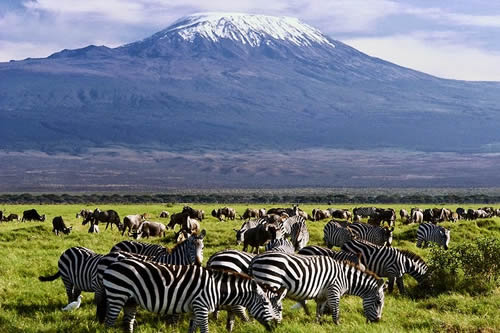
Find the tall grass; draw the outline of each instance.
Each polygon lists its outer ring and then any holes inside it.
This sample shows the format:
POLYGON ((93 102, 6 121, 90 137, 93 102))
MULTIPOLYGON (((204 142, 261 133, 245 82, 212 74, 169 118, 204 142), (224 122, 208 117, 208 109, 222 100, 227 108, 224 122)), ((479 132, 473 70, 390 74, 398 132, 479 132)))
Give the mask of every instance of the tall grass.
MULTIPOLYGON (((41 213, 47 214, 47 222, 18 222, 0 223, 0 332, 121 332, 120 317, 116 328, 108 330, 94 320, 95 308, 92 303, 93 295, 85 292, 81 308, 72 312, 64 312, 60 310, 68 302, 61 279, 51 282, 38 282, 38 276, 56 273, 58 257, 66 249, 73 246, 83 246, 104 254, 116 243, 124 239, 116 229, 104 231, 104 225, 100 225, 101 234, 88 234, 87 229, 75 215, 82 208, 96 208, 77 205, 13 205, 0 207, 4 212, 21 214, 24 209, 35 208, 41 213), (70 235, 56 236, 51 233, 51 219, 57 215, 62 215, 67 224, 74 227, 70 235)), ((342 298, 340 305, 340 325, 336 326, 329 317, 325 317, 321 324, 315 322, 315 318, 306 316, 303 311, 289 309, 295 302, 286 299, 284 309, 284 320, 275 332, 400 332, 404 331, 427 332, 443 331, 450 332, 500 332, 500 289, 496 288, 490 293, 473 296, 466 292, 445 292, 435 296, 421 297, 421 292, 416 293, 419 287, 413 279, 407 276, 404 280, 410 295, 399 295, 397 290, 391 295, 387 295, 381 323, 367 324, 362 312, 362 299, 350 296, 342 298)), ((226 248, 236 248, 234 228, 239 228, 241 220, 220 222, 208 215, 215 205, 192 205, 196 208, 204 209, 208 218, 201 224, 207 231, 205 242, 205 262, 213 253, 226 248)), ((485 220, 444 223, 444 227, 451 228, 451 249, 461 244, 467 244, 478 236, 500 238, 500 217, 485 220)), ((135 332, 186 332, 188 323, 188 315, 178 325, 166 326, 164 319, 140 309, 137 316, 138 324, 135 332)), ((106 205, 99 208, 117 210, 122 218, 126 215, 146 212, 154 216, 151 220, 162 221, 157 217, 162 210, 179 213, 183 205, 153 205, 106 205)), ((420 249, 415 246, 416 225, 403 226, 398 219, 393 246, 411 250, 428 260, 430 256, 430 249, 420 249)), ((311 235, 310 244, 323 245, 323 227, 326 221, 307 223, 311 235)), ((257 322, 243 323, 237 319, 234 332, 265 332, 257 322)), ((210 320, 210 331, 215 332, 225 332, 225 315, 223 312, 218 321, 210 320)), ((172 231, 170 231, 165 239, 151 239, 148 241, 173 247, 172 231)), ((247 205, 229 205, 242 214, 247 205)), ((326 206, 302 205, 303 209, 309 212, 314 208, 326 206)), ((391 205, 398 211, 403 205, 391 205)), ((338 208, 353 208, 353 206, 343 205, 338 208)), ((264 205, 251 205, 258 208, 264 205)), ((409 209, 411 204, 403 207, 409 209)))

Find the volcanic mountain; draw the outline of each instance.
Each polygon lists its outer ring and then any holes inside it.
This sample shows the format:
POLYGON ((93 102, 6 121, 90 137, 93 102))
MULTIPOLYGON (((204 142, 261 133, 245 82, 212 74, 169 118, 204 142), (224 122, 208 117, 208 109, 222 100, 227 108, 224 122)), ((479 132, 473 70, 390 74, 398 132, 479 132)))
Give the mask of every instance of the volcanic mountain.
POLYGON ((0 64, 0 149, 12 151, 29 149, 50 152, 81 152, 93 147, 117 146, 140 150, 212 150, 237 151, 266 149, 291 150, 314 148, 336 148, 359 149, 391 148, 426 151, 470 152, 499 150, 500 106, 500 84, 493 82, 470 82, 442 79, 371 57, 294 18, 244 14, 204 13, 182 18, 163 30, 145 39, 115 48, 94 45, 74 50, 64 50, 42 59, 28 59, 0 64))

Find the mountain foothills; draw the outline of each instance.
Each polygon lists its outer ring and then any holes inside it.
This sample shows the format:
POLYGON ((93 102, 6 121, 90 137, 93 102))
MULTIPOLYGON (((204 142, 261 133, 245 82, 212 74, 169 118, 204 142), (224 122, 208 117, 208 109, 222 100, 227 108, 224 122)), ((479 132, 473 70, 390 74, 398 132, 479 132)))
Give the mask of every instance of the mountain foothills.
POLYGON ((209 13, 188 16, 146 39, 115 48, 93 45, 74 50, 64 50, 42 59, 28 59, 0 64, 0 149, 11 151, 31 149, 40 151, 81 153, 90 148, 116 146, 139 150, 144 149, 176 151, 191 150, 222 150, 227 151, 320 149, 366 149, 393 148, 413 151, 484 152, 500 152, 498 130, 500 123, 500 83, 445 80, 374 58, 329 37, 294 18, 239 14, 209 13))

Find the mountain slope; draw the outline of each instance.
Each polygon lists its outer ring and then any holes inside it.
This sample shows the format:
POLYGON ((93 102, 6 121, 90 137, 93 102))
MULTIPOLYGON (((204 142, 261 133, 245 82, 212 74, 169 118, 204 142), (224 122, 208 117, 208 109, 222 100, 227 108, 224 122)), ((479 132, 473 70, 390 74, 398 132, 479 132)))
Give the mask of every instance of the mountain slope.
POLYGON ((8 150, 26 149, 79 152, 91 147, 110 146, 125 146, 137 149, 182 150, 215 149, 235 151, 267 149, 338 148, 369 149, 387 147, 428 151, 499 151, 500 147, 497 131, 500 124, 500 83, 494 83, 445 80, 395 65, 366 55, 292 18, 255 15, 210 13, 188 16, 146 39, 116 48, 93 46, 75 50, 64 50, 44 59, 32 59, 0 64, 0 148, 8 150))

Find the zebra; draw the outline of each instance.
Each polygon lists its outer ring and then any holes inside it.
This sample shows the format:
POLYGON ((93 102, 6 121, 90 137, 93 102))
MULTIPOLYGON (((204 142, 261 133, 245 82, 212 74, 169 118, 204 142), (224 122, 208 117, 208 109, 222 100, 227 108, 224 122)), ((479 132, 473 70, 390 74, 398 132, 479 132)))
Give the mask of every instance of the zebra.
POLYGON ((99 286, 96 277, 97 268, 102 255, 98 254, 87 248, 83 247, 71 247, 63 252, 60 257, 58 263, 58 270, 53 276, 39 276, 39 280, 43 282, 49 281, 53 281, 58 278, 61 277, 66 290, 69 304, 77 300, 82 291, 89 292, 94 292, 99 289, 99 286))
POLYGON ((379 246, 362 241, 355 240, 345 243, 342 247, 342 251, 350 252, 361 255, 361 261, 367 269, 372 271, 379 276, 389 278, 388 291, 392 293, 394 285, 394 280, 396 280, 398 288, 402 295, 404 291, 403 275, 408 273, 420 283, 424 280, 428 268, 425 262, 417 255, 409 251, 395 249, 395 248, 379 246))
POLYGON ((306 221, 301 217, 299 215, 296 223, 291 224, 290 229, 290 235, 291 241, 294 247, 297 251, 306 246, 309 241, 310 236, 307 228, 306 221))
POLYGON ((431 223, 423 223, 418 226, 417 232, 417 247, 421 247, 423 242, 425 247, 428 242, 436 242, 439 246, 443 246, 446 251, 449 245, 450 237, 450 230, 445 229, 444 227, 435 225, 431 223))
POLYGON ((295 248, 294 246, 289 240, 285 239, 274 239, 270 241, 265 245, 265 251, 275 251, 289 253, 293 253, 295 252, 295 248))
POLYGON ((166 248, 160 245, 156 244, 146 243, 134 241, 126 240, 116 244, 111 248, 110 252, 114 252, 121 251, 149 256, 153 257, 169 252, 166 248))
MULTIPOLYGON (((150 312, 169 315, 190 312, 194 315, 190 323, 189 332, 194 332, 198 326, 202 333, 208 332, 208 314, 223 305, 240 305, 246 307, 255 318, 267 329, 271 330, 271 322, 275 320, 270 301, 263 289, 250 276, 239 274, 207 269, 200 266, 168 265, 132 259, 126 259, 112 264, 104 271, 103 282, 107 301, 105 320, 108 327, 113 326, 122 308, 124 309, 124 326, 132 333, 138 304, 150 312)), ((277 293, 284 295, 284 288, 277 293)))
MULTIPOLYGON (((138 252, 131 252, 148 256, 148 253, 155 253, 157 250, 160 254, 153 256, 151 260, 157 262, 165 264, 188 265, 194 264, 201 265, 203 258, 203 250, 204 246, 203 241, 207 231, 203 230, 199 235, 193 234, 186 240, 176 245, 171 249, 168 250, 164 248, 160 249, 158 245, 130 241, 128 244, 133 244, 134 246, 129 248, 132 250, 138 252)), ((126 242, 122 242, 115 245, 112 249, 119 249, 118 245, 126 242)))
POLYGON ((331 248, 334 246, 341 247, 344 243, 349 241, 353 239, 353 235, 350 229, 345 227, 342 227, 339 223, 330 221, 325 226, 323 230, 324 236, 324 241, 327 247, 331 248))
POLYGON ((381 318, 384 301, 384 281, 370 272, 363 272, 356 267, 346 262, 340 262, 325 256, 304 256, 296 254, 273 252, 267 252, 253 258, 249 270, 250 275, 259 282, 272 288, 278 288, 285 287, 289 298, 299 301, 314 299, 318 305, 316 314, 319 321, 326 302, 331 310, 333 321, 338 325, 339 315, 339 307, 340 297, 345 294, 357 295, 363 298, 364 314, 369 321, 377 321, 381 318))
MULTIPOLYGON (((225 271, 229 271, 237 273, 248 274, 248 270, 251 261, 255 254, 237 250, 222 250, 212 255, 207 262, 206 268, 225 271)), ((231 332, 234 325, 235 315, 239 317, 245 322, 249 320, 249 319, 244 308, 239 306, 233 306, 228 309, 227 325, 226 326, 227 330, 231 332)), ((280 323, 282 319, 282 310, 280 300, 273 295, 268 295, 273 305, 273 310, 278 323, 280 323)), ((215 318, 219 317, 217 309, 214 313, 215 318)))
POLYGON ((303 255, 309 255, 307 256, 316 255, 327 256, 332 258, 338 261, 347 261, 357 266, 360 270, 364 271, 366 270, 365 266, 361 263, 360 258, 358 255, 349 252, 339 251, 334 251, 330 249, 319 246, 313 246, 307 246, 298 251, 298 254, 303 255))
POLYGON ((374 244, 383 246, 384 245, 391 246, 392 242, 392 234, 394 227, 389 228, 387 227, 383 227, 375 226, 364 223, 355 222, 350 224, 349 228, 357 239, 365 240, 374 244))

